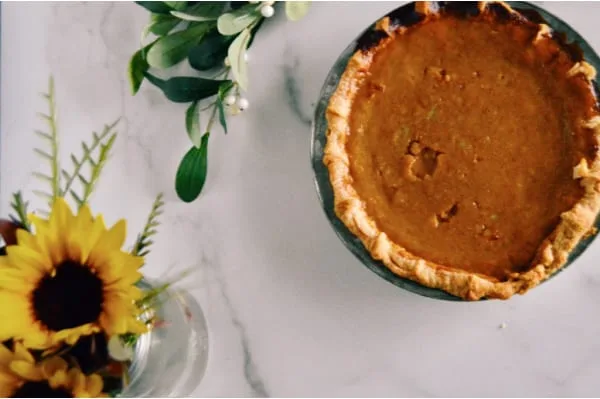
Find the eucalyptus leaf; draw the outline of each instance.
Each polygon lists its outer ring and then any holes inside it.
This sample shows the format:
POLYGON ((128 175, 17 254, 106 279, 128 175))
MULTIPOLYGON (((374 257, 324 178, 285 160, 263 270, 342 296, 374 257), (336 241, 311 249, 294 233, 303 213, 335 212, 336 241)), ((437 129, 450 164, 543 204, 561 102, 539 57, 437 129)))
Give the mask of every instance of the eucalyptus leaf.
POLYGON ((185 12, 192 15, 208 17, 212 17, 216 19, 224 12, 227 2, 219 1, 202 1, 198 3, 187 8, 185 12))
POLYGON ((165 36, 170 32, 182 22, 181 20, 171 15, 167 14, 152 14, 151 21, 146 30, 157 36, 165 36))
POLYGON ((229 46, 228 53, 228 58, 230 62, 231 70, 235 80, 243 90, 247 90, 248 83, 247 70, 247 63, 244 56, 251 36, 250 30, 244 29, 229 46))
POLYGON ((200 124, 200 109, 199 102, 195 101, 190 105, 186 111, 186 129, 189 137, 192 142, 196 147, 200 147, 201 143, 202 134, 200 124))
POLYGON ((128 65, 128 79, 130 83, 130 88, 133 95, 135 95, 138 91, 144 78, 144 72, 148 70, 149 66, 144 57, 142 53, 142 49, 139 49, 132 57, 128 65))
POLYGON ((186 30, 180 31, 164 37, 160 38, 156 43, 149 51, 147 55, 147 60, 149 65, 156 68, 165 69, 177 64, 187 57, 190 49, 195 45, 201 41, 205 34, 211 27, 211 23, 201 23, 186 30))
POLYGON ((180 163, 176 176, 175 186, 177 194, 182 201, 186 202, 190 202, 196 199, 202 190, 206 180, 208 163, 208 141, 210 133, 205 133, 202 137, 200 147, 192 146, 185 155, 180 163))
POLYGON ((184 10, 187 6, 188 2, 186 1, 164 1, 165 4, 173 10, 179 11, 184 10))
POLYGON ((216 20, 216 18, 207 17, 191 15, 184 12, 175 11, 171 11, 171 15, 172 15, 182 20, 189 21, 199 22, 212 21, 216 20))
POLYGON ((288 20, 293 21, 297 21, 303 18, 307 13, 310 5, 310 1, 285 1, 285 10, 288 20))
POLYGON ((199 44, 191 49, 188 55, 189 62, 192 67, 200 71, 205 71, 223 65, 224 60, 227 55, 228 48, 234 39, 234 36, 223 36, 216 30, 211 30, 199 44))
POLYGON ((218 18, 217 23, 218 31, 223 35, 229 36, 234 35, 242 31, 258 19, 260 18, 260 14, 256 5, 251 4, 227 13, 223 14, 218 18))
POLYGON ((146 71, 144 75, 150 82, 162 90, 166 97, 173 102, 182 103, 196 101, 213 96, 218 93, 219 88, 222 83, 231 81, 225 80, 214 80, 195 77, 175 77, 165 80, 159 78, 146 71))
POLYGON ((265 18, 261 18, 253 27, 251 31, 251 37, 248 43, 247 49, 248 48, 249 49, 253 43, 254 40, 256 36, 256 34, 266 19, 265 18))
POLYGON ((135 3, 143 7, 149 11, 153 13, 160 14, 169 14, 172 10, 172 8, 164 2, 162 1, 136 1, 135 3))
POLYGON ((156 41, 155 41, 140 49, 132 56, 128 65, 128 76, 132 93, 134 95, 137 93, 143 81, 145 72, 149 69, 149 65, 146 60, 146 53, 152 46, 156 41))
POLYGON ((225 82, 220 85, 218 90, 217 101, 217 105, 218 111, 219 121, 225 133, 227 133, 227 127, 225 111, 223 102, 225 97, 230 90, 233 86, 233 82, 229 81, 230 82, 225 82))
POLYGON ((172 12, 173 15, 185 20, 196 21, 217 20, 219 16, 223 13, 226 2, 204 1, 190 6, 183 10, 177 10, 172 12))

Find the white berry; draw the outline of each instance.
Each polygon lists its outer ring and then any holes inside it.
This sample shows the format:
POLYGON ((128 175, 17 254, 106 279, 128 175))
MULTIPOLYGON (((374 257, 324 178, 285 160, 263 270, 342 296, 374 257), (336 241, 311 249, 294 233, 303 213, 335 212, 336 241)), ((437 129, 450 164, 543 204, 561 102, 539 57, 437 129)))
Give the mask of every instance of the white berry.
POLYGON ((230 62, 228 57, 227 56, 224 60, 225 67, 226 66, 230 66, 230 62))
POLYGON ((237 105, 240 110, 242 111, 246 110, 249 106, 249 102, 246 98, 240 97, 237 101, 237 105))
POLYGON ((274 9, 273 7, 269 5, 265 5, 260 10, 263 17, 268 18, 272 17, 274 14, 274 9))
POLYGON ((229 95, 225 97, 224 102, 226 105, 230 106, 236 103, 236 97, 233 95, 229 95))

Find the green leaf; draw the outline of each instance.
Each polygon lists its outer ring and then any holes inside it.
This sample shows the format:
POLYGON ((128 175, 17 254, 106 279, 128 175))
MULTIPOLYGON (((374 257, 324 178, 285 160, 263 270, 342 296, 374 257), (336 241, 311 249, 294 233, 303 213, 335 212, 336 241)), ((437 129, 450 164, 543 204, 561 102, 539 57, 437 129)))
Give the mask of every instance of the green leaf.
POLYGON ((304 17, 307 13, 310 5, 310 1, 285 1, 285 10, 288 20, 293 21, 297 21, 304 17))
POLYGON ((219 121, 225 133, 227 133, 227 127, 225 111, 223 101, 225 97, 229 91, 233 86, 233 82, 230 81, 222 83, 219 87, 217 98, 217 105, 219 117, 219 121))
POLYGON ((201 131, 200 122, 200 109, 199 102, 195 100, 189 107, 186 111, 186 129, 189 137, 192 142, 196 147, 200 147, 202 135, 201 131))
POLYGON ((159 38, 148 52, 147 57, 147 61, 150 66, 157 68, 166 69, 178 63, 187 57, 189 50, 195 45, 200 42, 205 34, 211 27, 211 23, 202 23, 188 29, 171 34, 171 35, 159 38))
POLYGON ((173 10, 179 11, 184 10, 187 6, 188 1, 165 1, 164 3, 173 10))
POLYGON ((176 11, 172 11, 171 14, 172 15, 182 20, 188 21, 199 22, 213 21, 216 18, 209 18, 201 16, 196 16, 182 12, 176 11))
POLYGON ((200 193, 206 181, 208 161, 207 159, 208 149, 208 141, 210 133, 206 133, 202 136, 200 149, 193 145, 183 158, 178 168, 175 185, 176 191, 180 199, 185 202, 190 202, 196 199, 200 193))
POLYGON ((189 7, 182 11, 187 15, 197 17, 201 17, 206 18, 210 20, 217 20, 219 16, 223 13, 224 9, 227 4, 226 2, 214 1, 203 1, 198 4, 193 5, 189 7))
POLYGON ((152 14, 151 21, 146 30, 152 33, 157 36, 165 36, 170 32, 182 22, 181 20, 171 15, 165 14, 152 14))
POLYGON ((160 1, 136 1, 135 3, 143 7, 149 11, 153 13, 160 14, 169 14, 172 9, 171 7, 164 2, 160 1))
POLYGON ((191 49, 188 55, 190 66, 200 71, 205 71, 218 66, 222 66, 229 46, 234 39, 234 36, 222 36, 217 30, 213 30, 205 36, 204 40, 196 46, 191 49))
POLYGON ((140 49, 134 54, 130 60, 128 67, 128 76, 132 93, 134 95, 137 93, 142 83, 144 78, 144 73, 150 68, 146 60, 145 56, 147 52, 152 46, 156 41, 155 41, 140 49))
POLYGON ((188 102, 197 101, 214 95, 218 93, 219 86, 228 80, 214 80, 195 77, 175 77, 165 80, 159 78, 147 72, 143 75, 153 84, 162 90, 166 97, 170 100, 174 102, 184 103, 188 102))
POLYGON ((130 60, 128 67, 128 77, 132 94, 135 95, 138 91, 144 78, 144 72, 148 70, 149 66, 142 54, 142 48, 134 54, 130 60))
POLYGON ((230 62, 231 70, 236 81, 242 90, 247 90, 248 83, 247 70, 247 63, 244 56, 251 36, 249 29, 244 29, 231 44, 228 50, 228 58, 230 62))
POLYGON ((218 18, 217 23, 218 31, 223 35, 227 36, 234 35, 242 31, 258 19, 260 18, 257 5, 251 4, 228 13, 223 14, 218 18))

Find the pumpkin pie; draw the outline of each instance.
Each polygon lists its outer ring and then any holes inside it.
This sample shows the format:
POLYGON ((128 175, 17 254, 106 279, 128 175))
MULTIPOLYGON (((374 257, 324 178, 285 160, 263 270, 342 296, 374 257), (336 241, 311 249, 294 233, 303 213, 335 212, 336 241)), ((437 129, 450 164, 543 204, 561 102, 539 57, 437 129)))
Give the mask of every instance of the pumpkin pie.
POLYGON ((324 162, 328 169, 335 199, 335 212, 352 233, 358 237, 375 260, 381 260, 394 274, 471 301, 486 298, 505 299, 528 291, 563 267, 578 242, 592 229, 600 207, 600 165, 599 156, 600 114, 593 85, 596 71, 573 46, 567 44, 544 23, 532 21, 503 2, 480 3, 465 10, 424 2, 414 4, 406 25, 391 15, 381 19, 370 33, 371 44, 362 44, 350 59, 331 98, 326 113, 328 128, 324 162))

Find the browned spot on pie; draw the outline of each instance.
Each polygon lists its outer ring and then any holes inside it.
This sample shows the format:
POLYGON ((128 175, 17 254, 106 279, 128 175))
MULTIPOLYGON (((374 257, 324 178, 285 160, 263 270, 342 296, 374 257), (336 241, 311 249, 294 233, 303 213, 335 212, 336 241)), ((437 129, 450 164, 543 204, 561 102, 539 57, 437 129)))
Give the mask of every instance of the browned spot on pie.
POLYGON ((441 224, 444 223, 448 223, 451 219, 453 217, 458 213, 458 204, 455 202, 452 206, 445 210, 435 215, 435 227, 437 227, 441 224))
POLYGON ((409 29, 377 48, 370 63, 368 73, 353 100, 346 145, 355 190, 366 205, 366 212, 390 239, 416 256, 438 264, 505 280, 513 273, 530 269, 537 250, 558 224, 561 215, 581 199, 584 190, 572 176, 573 168, 582 158, 593 159, 597 146, 592 130, 582 128, 581 121, 589 119, 595 111, 595 98, 586 79, 566 78, 574 61, 550 39, 533 45, 538 29, 537 25, 494 20, 489 17, 460 18, 447 15, 409 29))

